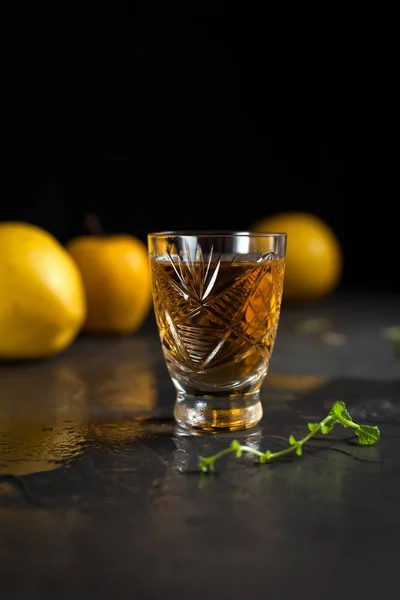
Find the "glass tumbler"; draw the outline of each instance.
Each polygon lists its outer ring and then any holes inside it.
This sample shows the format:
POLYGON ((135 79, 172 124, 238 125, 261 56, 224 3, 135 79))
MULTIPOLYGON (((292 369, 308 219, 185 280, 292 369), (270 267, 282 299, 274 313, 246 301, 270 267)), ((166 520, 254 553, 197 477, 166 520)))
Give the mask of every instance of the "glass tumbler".
POLYGON ((148 247, 152 281, 153 305, 161 344, 167 368, 177 393, 173 416, 181 427, 205 431, 229 430, 236 431, 256 426, 262 416, 262 405, 260 401, 260 389, 267 373, 279 322, 285 267, 286 233, 221 232, 179 232, 169 231, 148 234, 148 247))

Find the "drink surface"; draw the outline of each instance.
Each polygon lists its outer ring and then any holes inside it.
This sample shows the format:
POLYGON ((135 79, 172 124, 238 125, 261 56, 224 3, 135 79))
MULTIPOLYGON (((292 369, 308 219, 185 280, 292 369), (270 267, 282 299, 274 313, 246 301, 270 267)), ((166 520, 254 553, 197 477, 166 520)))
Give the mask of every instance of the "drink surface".
POLYGON ((258 262, 234 262, 226 261, 202 262, 182 261, 179 257, 158 259, 151 256, 151 263, 154 307, 162 346, 169 372, 178 390, 193 394, 245 393, 259 389, 268 368, 268 363, 274 344, 281 306, 285 261, 271 253, 258 262))

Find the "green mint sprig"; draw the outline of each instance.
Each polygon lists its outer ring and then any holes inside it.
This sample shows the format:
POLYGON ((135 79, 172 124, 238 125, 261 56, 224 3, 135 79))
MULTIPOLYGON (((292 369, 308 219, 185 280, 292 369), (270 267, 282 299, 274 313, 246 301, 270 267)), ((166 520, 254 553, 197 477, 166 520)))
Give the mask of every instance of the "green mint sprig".
POLYGON ((297 441, 294 436, 290 435, 288 439, 289 445, 286 449, 275 452, 268 450, 262 452, 250 446, 240 444, 239 440, 233 440, 230 446, 211 456, 207 457, 199 456, 199 467, 203 472, 214 471, 215 462, 220 458, 226 455, 234 453, 238 459, 245 453, 253 454, 258 457, 260 463, 266 463, 291 453, 301 456, 303 452, 303 445, 307 442, 317 433, 327 434, 338 424, 344 427, 353 429, 360 445, 365 446, 373 445, 380 440, 380 432, 378 426, 360 425, 355 423, 346 408, 345 403, 341 401, 337 401, 333 405, 328 415, 323 420, 318 423, 308 423, 309 434, 297 441))

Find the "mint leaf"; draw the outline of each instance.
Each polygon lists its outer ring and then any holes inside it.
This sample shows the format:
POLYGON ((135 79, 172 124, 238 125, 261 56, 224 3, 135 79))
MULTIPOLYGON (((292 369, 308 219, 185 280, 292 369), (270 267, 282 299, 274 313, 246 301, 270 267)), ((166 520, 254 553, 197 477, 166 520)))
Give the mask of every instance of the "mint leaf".
POLYGON ((302 454, 302 449, 300 445, 299 444, 296 448, 295 452, 297 456, 301 456, 302 454))
POLYGON ((329 414, 339 419, 343 419, 352 422, 352 418, 348 412, 345 403, 341 401, 336 401, 333 405, 331 409, 329 414))
POLYGON ((365 446, 372 445, 376 443, 380 438, 380 429, 376 426, 360 425, 358 429, 355 430, 355 434, 357 435, 358 439, 360 445, 365 446))
POLYGON ((290 435, 289 439, 288 440, 290 445, 292 446, 296 444, 297 443, 296 440, 293 435, 290 435))
POLYGON ((199 464, 200 468, 203 472, 207 472, 210 467, 210 470, 214 470, 213 463, 208 459, 210 458, 200 456, 199 459, 199 464))
POLYGON ((321 433, 325 435, 326 434, 327 434, 332 430, 334 425, 334 421, 331 421, 324 424, 321 424, 321 433))
POLYGON ((316 432, 319 428, 321 426, 317 423, 308 423, 308 428, 311 433, 312 433, 316 432))
POLYGON ((231 444, 231 448, 235 451, 236 457, 239 458, 242 456, 242 450, 240 442, 237 440, 233 440, 231 444))

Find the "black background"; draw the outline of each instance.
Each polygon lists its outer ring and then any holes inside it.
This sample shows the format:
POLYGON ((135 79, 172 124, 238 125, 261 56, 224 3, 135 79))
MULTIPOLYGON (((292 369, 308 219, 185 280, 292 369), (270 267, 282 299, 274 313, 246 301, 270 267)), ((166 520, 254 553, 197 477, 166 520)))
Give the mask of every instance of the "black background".
POLYGON ((395 78, 389 76, 390 41, 377 40, 377 30, 367 31, 362 17, 327 6, 325 12, 285 7, 280 15, 271 8, 257 14, 253 8, 217 2, 167 3, 151 2, 113 4, 100 13, 98 7, 83 12, 74 6, 34 9, 32 27, 19 31, 9 52, 10 64, 4 96, 9 108, 3 112, 5 126, 11 133, 4 170, 0 220, 24 219, 50 230, 62 242, 85 231, 84 218, 89 212, 99 215, 105 232, 130 232, 146 240, 147 231, 170 229, 248 229, 255 220, 281 210, 307 210, 319 215, 333 227, 344 249, 345 265, 342 287, 370 291, 395 291, 400 289, 396 208, 398 201, 396 131, 391 112, 395 78))

